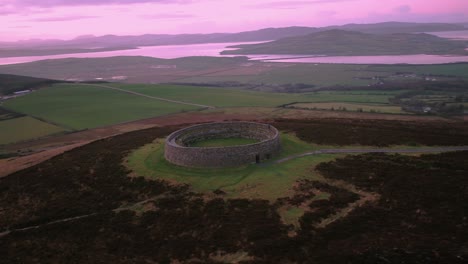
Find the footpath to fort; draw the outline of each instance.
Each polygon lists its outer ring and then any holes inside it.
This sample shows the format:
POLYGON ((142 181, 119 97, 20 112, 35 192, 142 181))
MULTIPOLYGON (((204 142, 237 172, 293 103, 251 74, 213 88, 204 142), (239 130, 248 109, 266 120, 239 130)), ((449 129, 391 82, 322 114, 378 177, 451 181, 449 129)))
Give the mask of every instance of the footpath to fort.
POLYGON ((307 156, 325 154, 337 154, 344 153, 342 154, 363 153, 438 153, 442 152, 463 151, 468 151, 468 146, 454 146, 452 147, 426 147, 404 148, 374 148, 370 149, 362 148, 352 148, 330 149, 322 149, 289 156, 275 161, 275 163, 282 163, 294 159, 307 156))

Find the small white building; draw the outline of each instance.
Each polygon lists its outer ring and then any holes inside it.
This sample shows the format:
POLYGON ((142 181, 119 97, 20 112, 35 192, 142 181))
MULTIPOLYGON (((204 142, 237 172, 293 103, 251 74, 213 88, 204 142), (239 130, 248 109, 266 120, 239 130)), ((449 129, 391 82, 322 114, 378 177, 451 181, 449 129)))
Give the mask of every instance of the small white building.
POLYGON ((14 95, 21 95, 26 94, 32 92, 32 90, 28 89, 29 90, 25 90, 14 92, 14 95))

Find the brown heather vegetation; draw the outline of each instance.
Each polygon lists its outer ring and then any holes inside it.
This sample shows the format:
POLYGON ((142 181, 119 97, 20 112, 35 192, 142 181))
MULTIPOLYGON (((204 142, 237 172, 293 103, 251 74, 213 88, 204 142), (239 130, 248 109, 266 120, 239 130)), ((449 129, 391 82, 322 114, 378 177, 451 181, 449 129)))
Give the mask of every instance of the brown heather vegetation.
POLYGON ((280 119, 275 122, 274 126, 281 130, 283 130, 295 132, 298 137, 305 141, 326 145, 361 145, 378 146, 401 145, 427 145, 431 146, 440 145, 468 145, 468 123, 464 122, 408 121, 372 120, 352 119, 326 119, 306 120, 280 119))
MULTIPOLYGON (((468 259, 468 215, 468 181, 467 152, 424 155, 419 157, 398 155, 372 154, 346 156, 335 161, 320 164, 316 169, 330 181, 342 180, 362 190, 378 193, 381 197, 377 202, 366 204, 323 228, 316 227, 318 222, 358 199, 357 195, 323 182, 298 181, 294 196, 281 198, 272 204, 264 200, 228 199, 210 198, 191 192, 189 186, 171 185, 164 182, 147 180, 140 177, 130 177, 121 162, 131 150, 164 136, 181 127, 174 126, 137 131, 94 142, 65 153, 43 163, 0 179, 0 232, 36 225, 41 227, 22 231, 13 231, 0 237, 0 263, 213 263, 238 261, 245 263, 465 263, 468 259), (292 227, 282 223, 276 209, 286 203, 295 204, 305 203, 309 208, 300 220, 300 227, 294 236, 287 236, 292 227), (316 189, 330 194, 330 200, 313 200, 316 189), (42 224, 78 216, 84 217, 47 225, 42 224)), ((279 128, 295 131, 301 138, 317 143, 338 144, 376 142, 380 139, 383 144, 403 144, 411 141, 421 144, 466 144, 466 128, 461 124, 450 124, 462 129, 454 132, 443 125, 438 128, 436 123, 415 125, 408 130, 408 123, 384 121, 371 123, 376 129, 360 121, 334 120, 315 121, 297 120, 283 120, 273 124, 279 128), (386 135, 402 135, 401 140, 394 136, 385 141, 386 135), (365 141, 366 136, 375 141, 365 141)))

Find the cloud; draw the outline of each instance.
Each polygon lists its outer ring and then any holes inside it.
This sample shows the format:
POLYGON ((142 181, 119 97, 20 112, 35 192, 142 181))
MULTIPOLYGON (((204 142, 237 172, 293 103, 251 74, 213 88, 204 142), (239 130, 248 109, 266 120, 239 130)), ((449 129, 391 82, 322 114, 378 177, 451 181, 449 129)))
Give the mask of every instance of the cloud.
POLYGON ((407 22, 430 23, 459 23, 468 21, 468 14, 460 13, 439 13, 433 14, 417 13, 399 13, 396 12, 392 13, 369 13, 367 18, 362 20, 367 23, 371 23, 389 21, 402 21, 407 22))
POLYGON ((313 0, 311 1, 303 1, 306 2, 311 3, 313 4, 326 3, 343 2, 356 1, 358 0, 313 0))
POLYGON ((259 4, 255 5, 251 5, 251 7, 261 8, 282 9, 295 9, 306 6, 321 4, 334 3, 341 2, 358 1, 356 0, 311 0, 309 1, 278 1, 259 4))
POLYGON ((290 9, 294 9, 311 4, 311 2, 309 1, 279 1, 275 2, 272 2, 268 3, 260 4, 255 7, 259 8, 269 8, 290 9))
POLYGON ((11 26, 7 28, 18 29, 31 28, 31 26, 20 25, 18 26, 11 26))
POLYGON ((316 13, 317 16, 324 17, 332 17, 338 14, 338 12, 336 11, 329 10, 327 11, 323 11, 316 13))
POLYGON ((180 19, 184 19, 197 17, 195 15, 189 14, 152 14, 150 15, 142 15, 141 17, 146 19, 161 20, 165 20, 176 19, 174 20, 180 19))
POLYGON ((88 6, 103 6, 110 5, 123 6, 133 4, 149 4, 153 3, 166 4, 180 4, 189 3, 195 0, 0 0, 0 15, 30 14, 45 13, 51 10, 56 7, 65 7, 88 6))
POLYGON ((98 16, 83 16, 78 15, 74 16, 69 16, 55 17, 51 17, 37 18, 29 20, 27 21, 40 22, 54 22, 71 21, 87 19, 98 18, 98 16))
POLYGON ((0 5, 0 15, 8 15, 16 13, 16 11, 14 7, 10 5, 0 5))
POLYGON ((16 13, 16 12, 8 10, 4 10, 0 9, 0 15, 8 15, 16 13))
POLYGON ((6 3, 12 5, 19 7, 25 6, 30 7, 46 7, 69 6, 97 5, 114 5, 112 4, 119 5, 129 4, 152 3, 161 3, 165 4, 176 3, 185 3, 191 0, 6 0, 6 3))
POLYGON ((411 7, 408 5, 403 5, 399 6, 395 8, 394 9, 395 12, 403 14, 406 14, 411 12, 411 7))
POLYGON ((51 10, 47 9, 38 7, 33 7, 25 6, 23 7, 10 4, 6 3, 0 3, 0 15, 6 16, 13 15, 27 15, 32 14, 47 13, 51 10))

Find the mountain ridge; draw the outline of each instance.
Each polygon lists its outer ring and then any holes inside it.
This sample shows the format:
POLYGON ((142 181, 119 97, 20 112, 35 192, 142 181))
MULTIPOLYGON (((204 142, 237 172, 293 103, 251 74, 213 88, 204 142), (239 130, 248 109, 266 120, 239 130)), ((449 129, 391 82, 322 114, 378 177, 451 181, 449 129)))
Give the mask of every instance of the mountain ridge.
POLYGON ((432 35, 424 33, 412 34, 405 33, 385 34, 374 34, 336 29, 314 33, 308 35, 285 38, 269 42, 256 44, 249 44, 230 46, 227 48, 237 48, 237 50, 227 50, 220 53, 225 55, 274 54, 320 55, 335 56, 383 55, 401 55, 420 54, 443 55, 468 55, 468 51, 464 50, 468 47, 468 42, 445 39, 432 35))
POLYGON ((0 57, 32 56, 39 55, 48 55, 72 53, 92 52, 101 51, 106 51, 128 49, 136 48, 142 46, 177 45, 215 43, 262 41, 278 40, 284 38, 305 35, 335 29, 349 30, 376 34, 428 32, 466 30, 464 25, 444 23, 418 23, 396 22, 382 22, 384 23, 366 24, 349 24, 338 26, 318 27, 310 27, 296 26, 276 28, 265 28, 257 30, 234 33, 188 34, 180 34, 176 35, 166 34, 148 34, 133 36, 129 35, 125 36, 113 35, 110 34, 101 36, 85 35, 86 37, 77 37, 71 40, 41 40, 10 42, 0 42, 0 57))

